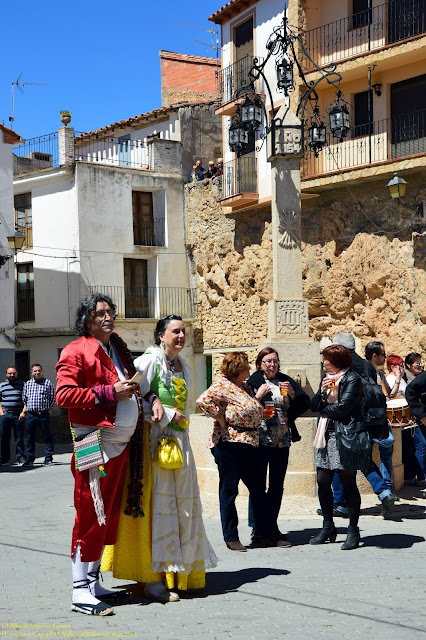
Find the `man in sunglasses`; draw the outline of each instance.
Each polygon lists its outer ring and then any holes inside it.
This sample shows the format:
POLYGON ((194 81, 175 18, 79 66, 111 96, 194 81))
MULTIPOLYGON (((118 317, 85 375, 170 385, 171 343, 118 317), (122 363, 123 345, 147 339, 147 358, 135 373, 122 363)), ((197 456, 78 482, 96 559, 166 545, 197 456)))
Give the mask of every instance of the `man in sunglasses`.
POLYGON ((162 404, 151 391, 142 400, 138 384, 130 380, 135 373, 130 352, 121 338, 114 332, 115 306, 108 296, 98 293, 85 296, 78 307, 75 328, 80 338, 64 347, 57 365, 57 385, 56 398, 58 406, 68 409, 75 447, 71 467, 75 481, 74 502, 76 513, 71 550, 74 584, 71 610, 90 615, 109 615, 114 612, 111 605, 125 602, 130 599, 126 592, 114 592, 104 589, 99 582, 99 569, 104 546, 115 543, 131 437, 133 459, 137 462, 130 468, 129 499, 125 512, 134 517, 143 515, 141 507, 142 489, 142 457, 141 416, 142 403, 149 403, 153 421, 160 421, 163 414, 162 404))

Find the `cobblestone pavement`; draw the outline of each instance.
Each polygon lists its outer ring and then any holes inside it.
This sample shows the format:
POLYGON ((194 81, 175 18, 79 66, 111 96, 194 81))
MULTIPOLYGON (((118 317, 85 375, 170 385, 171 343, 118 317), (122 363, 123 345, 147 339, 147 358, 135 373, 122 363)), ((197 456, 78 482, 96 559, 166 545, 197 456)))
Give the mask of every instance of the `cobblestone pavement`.
MULTIPOLYGON (((240 554, 227 550, 222 540, 219 521, 212 500, 207 510, 206 526, 209 537, 219 557, 218 567, 209 573, 205 592, 183 596, 180 602, 165 605, 144 600, 140 587, 132 583, 128 585, 134 596, 131 604, 115 608, 115 616, 100 618, 70 612, 71 578, 69 553, 70 537, 74 516, 69 454, 55 455, 55 464, 49 467, 38 465, 28 471, 15 466, 0 468, 0 630, 2 638, 106 638, 140 638, 144 640, 164 640, 287 639, 292 640, 377 639, 426 639, 425 590, 425 524, 426 492, 405 488, 391 520, 382 520, 374 496, 363 499, 363 514, 360 522, 363 547, 349 552, 340 551, 347 520, 338 519, 338 543, 310 547, 307 540, 322 522, 315 512, 317 500, 302 498, 285 498, 281 530, 287 531, 294 546, 290 549, 259 549, 240 554)), ((241 540, 249 543, 249 528, 243 519, 240 525, 241 540)), ((104 584, 109 586, 127 583, 113 580, 107 573, 104 584)), ((241 516, 246 517, 246 500, 239 503, 241 516)))

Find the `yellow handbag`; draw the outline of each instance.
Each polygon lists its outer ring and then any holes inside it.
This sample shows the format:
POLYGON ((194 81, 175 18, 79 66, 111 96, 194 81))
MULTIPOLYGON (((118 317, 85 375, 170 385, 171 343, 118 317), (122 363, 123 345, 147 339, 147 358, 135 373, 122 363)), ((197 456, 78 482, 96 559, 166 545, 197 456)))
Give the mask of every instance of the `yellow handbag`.
POLYGON ((183 464, 183 456, 176 438, 169 436, 165 436, 158 438, 158 444, 155 452, 154 459, 155 463, 164 469, 179 469, 183 464))

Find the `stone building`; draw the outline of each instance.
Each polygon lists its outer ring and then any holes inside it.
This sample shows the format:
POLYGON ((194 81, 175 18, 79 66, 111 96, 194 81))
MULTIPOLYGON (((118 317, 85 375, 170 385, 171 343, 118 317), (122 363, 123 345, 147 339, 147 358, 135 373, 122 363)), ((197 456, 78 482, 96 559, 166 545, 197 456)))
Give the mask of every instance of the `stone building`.
MULTIPOLYGON (((404 355, 413 349, 426 354, 425 312, 426 308, 426 236, 424 229, 426 210, 425 48, 426 40, 424 3, 419 0, 341 3, 337 0, 289 0, 289 22, 303 31, 305 49, 297 53, 308 82, 318 79, 317 68, 333 63, 343 78, 339 84, 350 113, 351 129, 340 143, 327 130, 327 145, 317 158, 309 149, 301 162, 302 221, 300 242, 303 264, 302 275, 303 297, 308 300, 310 337, 317 343, 327 344, 338 331, 347 330, 355 333, 359 353, 370 339, 383 339, 388 353, 404 355), (406 198, 393 202, 386 186, 396 171, 408 183, 406 198)), ((262 128, 250 138, 240 158, 228 146, 229 130, 241 99, 237 90, 249 82, 247 73, 254 58, 267 56, 266 40, 282 19, 282 3, 274 0, 232 0, 209 17, 222 29, 221 101, 216 113, 223 116, 223 154, 225 161, 223 181, 187 186, 187 245, 191 260, 194 285, 199 291, 196 345, 216 372, 224 351, 243 348, 253 355, 268 336, 268 302, 272 297, 271 176, 265 145, 260 148, 262 128)), ((312 422, 304 427, 308 443, 290 455, 290 471, 286 485, 288 491, 312 491, 312 422)), ((335 91, 325 82, 317 86, 320 111, 325 119, 335 91)), ((273 58, 265 69, 276 110, 286 99, 277 92, 273 58)), ((266 114, 272 112, 269 95, 259 78, 255 83, 256 92, 264 98, 266 114)), ((290 99, 293 110, 303 89, 298 83, 290 99)), ((314 387, 307 378, 305 388, 311 393, 314 387)), ((291 219, 285 231, 291 237, 291 219)), ((319 349, 316 357, 319 377, 319 349)))

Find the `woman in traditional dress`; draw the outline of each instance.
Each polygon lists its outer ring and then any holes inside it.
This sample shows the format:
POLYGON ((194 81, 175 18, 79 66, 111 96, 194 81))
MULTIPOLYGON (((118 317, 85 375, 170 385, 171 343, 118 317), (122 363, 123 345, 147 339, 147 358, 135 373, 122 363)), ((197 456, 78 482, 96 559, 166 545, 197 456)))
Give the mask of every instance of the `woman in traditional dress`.
POLYGON ((184 590, 200 589, 205 587, 205 570, 216 566, 217 559, 205 533, 195 464, 189 440, 189 426, 187 400, 187 389, 191 382, 191 371, 180 356, 185 344, 185 328, 180 316, 170 315, 158 321, 154 335, 155 346, 151 347, 135 361, 135 368, 143 374, 140 383, 141 393, 151 390, 158 396, 164 408, 164 416, 160 423, 152 423, 149 415, 145 416, 142 508, 145 516, 134 518, 123 514, 128 495, 124 492, 116 545, 105 549, 102 565, 103 570, 112 570, 114 577, 146 583, 144 592, 147 597, 165 602, 178 601, 180 596, 171 589, 184 590), (176 438, 183 457, 183 465, 177 469, 164 469, 152 461, 161 436, 171 436, 176 438))

